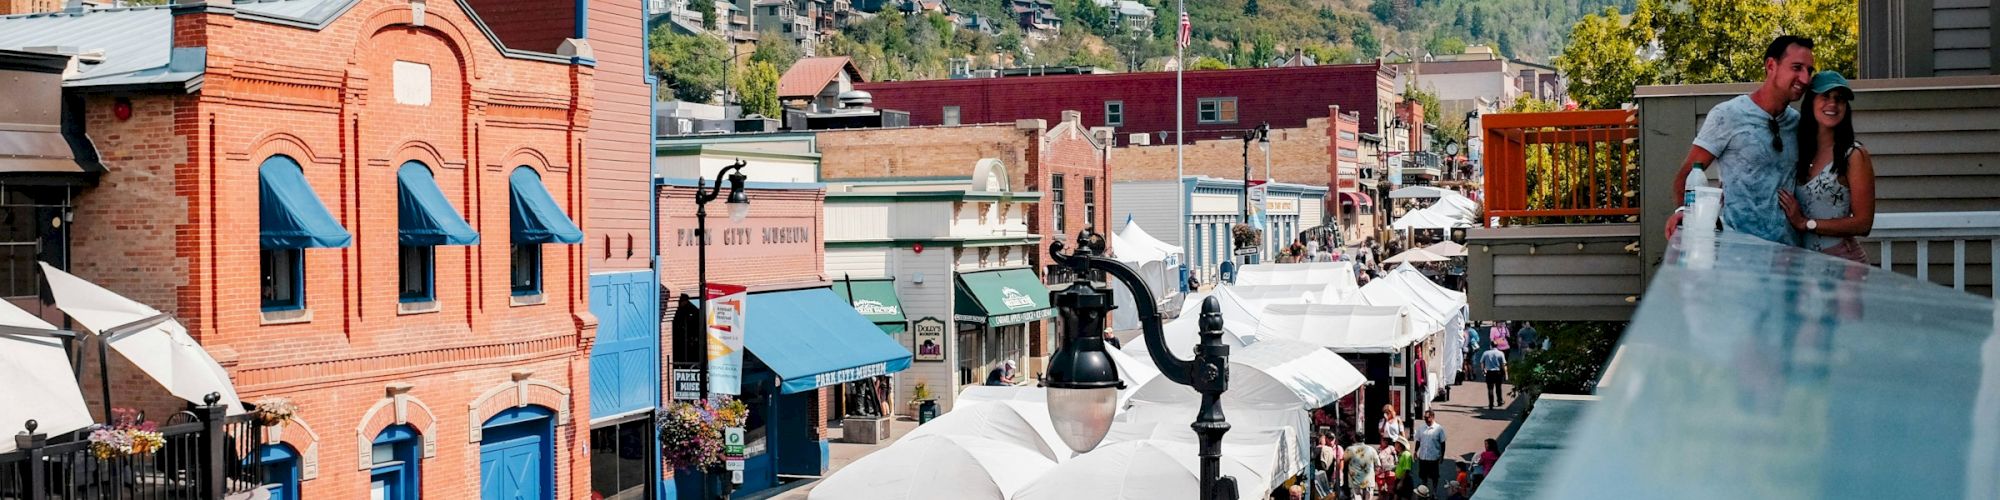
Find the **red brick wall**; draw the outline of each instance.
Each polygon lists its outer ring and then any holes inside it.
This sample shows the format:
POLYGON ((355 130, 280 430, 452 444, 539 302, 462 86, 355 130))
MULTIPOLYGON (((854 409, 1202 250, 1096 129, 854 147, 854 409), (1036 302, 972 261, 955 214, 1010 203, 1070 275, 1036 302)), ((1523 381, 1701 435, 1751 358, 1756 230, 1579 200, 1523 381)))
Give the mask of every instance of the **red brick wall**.
MULTIPOLYGON (((1104 102, 1123 101, 1125 123, 1117 129, 1119 144, 1128 144, 1128 134, 1175 131, 1175 76, 1171 71, 1102 75, 1076 75, 867 83, 856 86, 873 94, 876 108, 909 111, 912 125, 940 125, 944 106, 960 106, 962 123, 995 123, 1026 119, 1060 120, 1061 110, 1080 110, 1084 126, 1104 126, 1104 102)), ((1215 139, 1267 121, 1274 128, 1301 128, 1312 118, 1325 118, 1325 106, 1336 105, 1361 112, 1363 130, 1375 130, 1378 102, 1392 102, 1393 68, 1372 64, 1185 72, 1184 80, 1185 128, 1190 140, 1215 139), (1239 118, 1235 123, 1201 125, 1197 119, 1197 100, 1208 97, 1237 97, 1239 118)))
MULTIPOLYGON (((1272 128, 1270 159, 1272 177, 1281 182, 1325 186, 1333 181, 1326 168, 1331 163, 1328 118, 1323 116, 1309 120, 1302 128, 1272 128)), ((1183 173, 1190 176, 1204 175, 1228 179, 1243 178, 1245 145, 1239 138, 1197 141, 1183 147, 1184 164, 1183 173)), ((1171 180, 1175 175, 1176 147, 1169 143, 1146 146, 1130 146, 1118 148, 1111 155, 1112 166, 1122 180, 1171 180)), ((1265 177, 1265 154, 1253 143, 1248 149, 1248 164, 1253 180, 1265 177)))
POLYGON ((821 178, 827 180, 945 177, 969 179, 975 163, 984 158, 997 158, 1007 166, 1011 184, 1019 189, 1028 184, 1027 167, 1038 148, 1034 142, 1046 126, 1041 121, 1027 121, 1018 123, 879 129, 831 130, 818 132, 817 138, 821 156, 821 178))
POLYGON ((1109 220, 1109 186, 1111 174, 1105 148, 1091 138, 1091 131, 1074 122, 1064 122, 1056 125, 1043 136, 1038 161, 1030 165, 1031 180, 1029 190, 1040 192, 1043 197, 1029 219, 1030 231, 1043 236, 1043 242, 1030 259, 1030 264, 1038 271, 1051 262, 1046 244, 1053 241, 1071 242, 1087 226, 1095 226, 1101 234, 1116 230, 1109 220), (1063 174, 1066 205, 1062 214, 1055 213, 1052 182, 1054 174, 1063 174), (1087 178, 1095 180, 1096 220, 1087 219, 1084 183, 1087 178), (1056 218, 1064 219, 1064 230, 1058 233, 1053 225, 1056 218))
POLYGON ((63 0, 0 0, 0 15, 24 14, 56 11, 62 9, 64 5, 63 0))
POLYGON ((651 87, 646 83, 644 22, 639 1, 597 1, 589 3, 588 39, 596 58, 591 129, 585 142, 585 154, 590 166, 586 173, 588 192, 585 218, 587 267, 592 272, 648 270, 652 251, 648 222, 651 202, 651 87))
MULTIPOLYGON (((517 378, 531 384, 529 402, 563 412, 556 431, 557 498, 579 498, 588 486, 585 433, 589 416, 587 356, 596 326, 584 302, 584 261, 580 245, 544 245, 544 302, 516 306, 509 292, 509 174, 515 166, 531 166, 567 214, 581 214, 585 167, 581 149, 590 114, 591 67, 504 58, 454 2, 429 3, 427 27, 410 27, 407 2, 363 0, 321 31, 241 20, 221 14, 187 14, 176 19, 176 45, 208 47, 207 75, 197 96, 134 95, 134 118, 123 122, 109 116, 109 97, 91 98, 86 117, 109 170, 102 183, 79 196, 74 240, 75 274, 174 314, 228 370, 244 400, 283 395, 300 404, 299 424, 284 437, 314 460, 317 475, 301 483, 306 498, 365 498, 368 473, 361 464, 365 444, 400 414, 436 447, 423 464, 423 494, 434 499, 477 496, 479 461, 475 425, 513 402, 517 378), (296 158, 321 200, 355 239, 348 249, 306 249, 307 319, 268 325, 259 304, 258 166, 279 153, 296 158), (397 295, 396 169, 411 159, 428 164, 449 201, 483 236, 478 245, 436 249, 437 312, 400 314, 397 295), (431 65, 431 103, 425 107, 395 103, 391 64, 397 59, 431 65), (400 398, 388 398, 391 386, 409 388, 400 398)), ((117 405, 143 401, 159 389, 117 382, 117 405)))

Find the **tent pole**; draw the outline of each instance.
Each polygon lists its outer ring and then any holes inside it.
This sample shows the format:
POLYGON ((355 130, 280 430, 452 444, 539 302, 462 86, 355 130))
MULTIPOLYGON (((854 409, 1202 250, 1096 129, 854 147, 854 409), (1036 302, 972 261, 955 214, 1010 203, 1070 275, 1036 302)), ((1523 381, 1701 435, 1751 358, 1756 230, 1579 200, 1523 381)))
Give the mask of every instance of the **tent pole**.
POLYGON ((99 370, 101 394, 104 402, 103 413, 104 419, 101 423, 112 424, 112 415, 111 382, 109 378, 108 338, 102 335, 98 335, 97 340, 100 363, 99 370))

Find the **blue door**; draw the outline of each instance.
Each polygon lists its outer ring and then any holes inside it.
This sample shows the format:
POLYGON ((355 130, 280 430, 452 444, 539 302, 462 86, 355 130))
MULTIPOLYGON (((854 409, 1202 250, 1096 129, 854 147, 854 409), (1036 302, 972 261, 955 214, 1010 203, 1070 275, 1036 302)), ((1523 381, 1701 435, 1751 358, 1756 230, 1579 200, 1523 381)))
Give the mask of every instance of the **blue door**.
POLYGON ((659 313, 658 289, 649 270, 636 272, 592 275, 590 293, 591 311, 600 321, 597 339, 591 354, 591 410, 593 416, 610 416, 656 406, 660 394, 659 313))
POLYGON ((486 500, 553 500, 552 424, 552 412, 540 407, 530 406, 508 410, 488 420, 482 431, 481 452, 481 497, 486 500))

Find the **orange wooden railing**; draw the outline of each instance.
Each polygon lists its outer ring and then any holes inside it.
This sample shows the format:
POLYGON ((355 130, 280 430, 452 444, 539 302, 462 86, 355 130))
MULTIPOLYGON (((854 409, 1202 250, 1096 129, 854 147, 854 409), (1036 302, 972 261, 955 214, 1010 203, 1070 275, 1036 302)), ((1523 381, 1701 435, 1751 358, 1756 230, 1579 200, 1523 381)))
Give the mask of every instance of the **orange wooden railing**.
POLYGON ((1482 114, 1485 209, 1489 226, 1496 217, 1504 223, 1600 222, 1621 221, 1640 212, 1637 191, 1639 182, 1636 114, 1630 110, 1602 110, 1531 113, 1482 114))

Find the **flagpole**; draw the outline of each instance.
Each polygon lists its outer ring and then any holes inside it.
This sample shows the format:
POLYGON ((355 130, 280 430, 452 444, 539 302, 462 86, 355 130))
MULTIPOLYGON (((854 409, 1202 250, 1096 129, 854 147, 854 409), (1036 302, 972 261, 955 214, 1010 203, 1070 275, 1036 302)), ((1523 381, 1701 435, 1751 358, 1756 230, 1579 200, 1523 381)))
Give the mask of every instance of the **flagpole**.
MULTIPOLYGON (((1184 248, 1189 248, 1188 227, 1190 223, 1187 205, 1192 201, 1184 180, 1184 100, 1183 75, 1186 67, 1185 52, 1186 45, 1182 34, 1190 29, 1188 25, 1189 21, 1185 8, 1185 0, 1178 0, 1177 4, 1180 15, 1176 33, 1176 107, 1176 128, 1175 132, 1176 148, 1176 174, 1173 180, 1181 192, 1182 202, 1176 205, 1180 220, 1178 243, 1184 248)), ((1190 266, 1187 271, 1192 274, 1195 270, 1190 266)), ((1182 282, 1187 282, 1184 276, 1182 282)))

